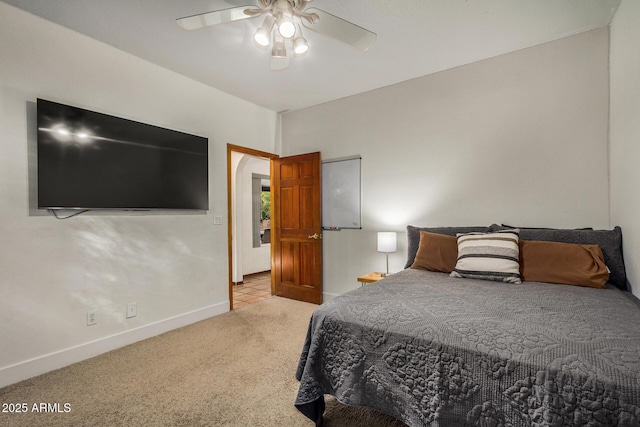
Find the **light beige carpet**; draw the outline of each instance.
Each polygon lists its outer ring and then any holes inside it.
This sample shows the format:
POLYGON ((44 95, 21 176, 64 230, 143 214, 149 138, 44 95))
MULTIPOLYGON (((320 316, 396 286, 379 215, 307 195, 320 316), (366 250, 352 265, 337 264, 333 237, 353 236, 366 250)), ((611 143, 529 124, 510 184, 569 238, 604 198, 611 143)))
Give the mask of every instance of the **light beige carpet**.
MULTIPOLYGON (((297 411, 293 405, 298 387, 295 372, 310 316, 316 305, 274 297, 233 311, 10 386, 0 389, 0 404, 27 403, 28 413, 0 413, 0 426, 288 426, 313 427, 313 423, 297 411), (67 403, 70 412, 40 413, 31 411, 33 403, 58 403, 61 411, 67 403)), ((372 410, 341 405, 335 399, 327 398, 326 427, 400 427, 405 425, 388 416, 372 410)))

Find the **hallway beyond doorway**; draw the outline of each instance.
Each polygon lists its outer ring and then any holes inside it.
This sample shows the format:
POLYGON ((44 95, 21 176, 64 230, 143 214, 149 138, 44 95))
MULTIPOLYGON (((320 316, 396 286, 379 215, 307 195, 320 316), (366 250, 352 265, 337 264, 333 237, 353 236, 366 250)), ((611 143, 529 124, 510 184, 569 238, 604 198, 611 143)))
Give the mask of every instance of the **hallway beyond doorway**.
POLYGON ((271 272, 268 271, 243 276, 243 283, 233 285, 233 308, 235 309, 272 297, 271 292, 271 272))

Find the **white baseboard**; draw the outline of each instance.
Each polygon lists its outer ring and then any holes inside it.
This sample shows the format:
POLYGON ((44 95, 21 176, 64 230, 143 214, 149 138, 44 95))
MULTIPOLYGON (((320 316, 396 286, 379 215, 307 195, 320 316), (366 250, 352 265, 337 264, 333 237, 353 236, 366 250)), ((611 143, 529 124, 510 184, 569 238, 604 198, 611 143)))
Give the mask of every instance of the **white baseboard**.
POLYGON ((0 369, 0 388, 35 376, 79 362, 136 342, 159 335, 164 333, 229 311, 229 301, 221 303, 152 323, 93 341, 4 367, 0 369))

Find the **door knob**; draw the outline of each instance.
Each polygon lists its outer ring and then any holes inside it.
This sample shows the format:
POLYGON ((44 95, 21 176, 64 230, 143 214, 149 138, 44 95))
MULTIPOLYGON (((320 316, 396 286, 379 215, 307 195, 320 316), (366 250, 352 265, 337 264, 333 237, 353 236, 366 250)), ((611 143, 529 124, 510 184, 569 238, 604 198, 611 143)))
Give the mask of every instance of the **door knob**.
POLYGON ((313 239, 320 239, 323 237, 320 234, 316 233, 312 234, 314 235, 309 235, 308 238, 313 239))

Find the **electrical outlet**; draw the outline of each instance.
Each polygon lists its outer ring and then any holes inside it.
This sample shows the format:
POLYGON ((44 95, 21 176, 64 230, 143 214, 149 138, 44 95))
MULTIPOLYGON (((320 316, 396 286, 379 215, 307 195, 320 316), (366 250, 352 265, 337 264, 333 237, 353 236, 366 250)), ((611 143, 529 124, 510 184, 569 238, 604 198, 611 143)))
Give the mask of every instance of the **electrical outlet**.
POLYGON ((137 304, 135 303, 129 303, 128 305, 127 303, 126 318, 130 318, 138 316, 137 315, 137 304))
POLYGON ((97 322, 97 311, 95 310, 91 310, 93 311, 88 311, 86 314, 86 322, 87 326, 95 325, 97 322))
POLYGON ((214 215, 214 225, 222 225, 223 221, 223 217, 220 215, 214 215))

